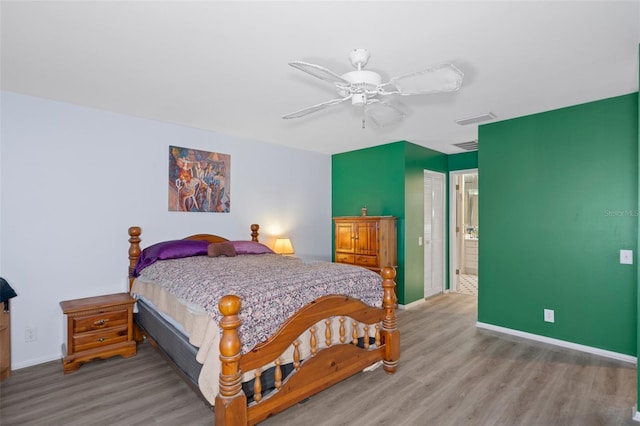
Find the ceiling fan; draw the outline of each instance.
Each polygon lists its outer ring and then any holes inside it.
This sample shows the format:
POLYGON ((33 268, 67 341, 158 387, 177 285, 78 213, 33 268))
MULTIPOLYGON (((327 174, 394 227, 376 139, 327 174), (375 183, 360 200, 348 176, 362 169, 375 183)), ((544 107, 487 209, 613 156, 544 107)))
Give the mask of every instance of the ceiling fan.
POLYGON ((387 126, 399 123, 406 116, 404 112, 392 103, 382 99, 391 95, 409 95, 426 94, 457 91, 462 86, 463 73, 452 64, 442 64, 419 71, 394 77, 383 84, 381 75, 376 72, 363 69, 370 59, 370 52, 366 49, 354 49, 349 55, 349 60, 356 70, 340 75, 320 65, 299 61, 290 62, 289 65, 318 78, 334 84, 337 92, 340 97, 311 106, 282 116, 283 119, 299 118, 320 110, 351 100, 352 105, 362 108, 362 127, 365 128, 365 118, 379 126, 387 126))

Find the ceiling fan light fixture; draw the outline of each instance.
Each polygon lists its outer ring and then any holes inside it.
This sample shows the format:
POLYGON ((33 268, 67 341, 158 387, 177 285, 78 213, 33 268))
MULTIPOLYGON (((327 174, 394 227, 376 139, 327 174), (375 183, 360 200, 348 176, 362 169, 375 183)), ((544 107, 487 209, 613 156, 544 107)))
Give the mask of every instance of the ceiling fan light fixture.
POLYGON ((356 93, 351 97, 352 105, 359 106, 365 105, 367 102, 367 97, 365 93, 356 93))
POLYGON ((378 92, 378 88, 382 81, 381 76, 376 72, 364 70, 357 71, 353 71, 345 73, 340 77, 349 82, 349 86, 340 85, 336 85, 337 91, 341 96, 345 96, 351 93, 359 93, 363 92, 370 96, 375 96, 378 92))
POLYGON ((353 105, 363 108, 363 128, 366 114, 374 123, 384 125, 395 124, 403 119, 406 114, 392 105, 379 99, 392 95, 414 95, 456 91, 461 87, 464 75, 458 68, 451 64, 442 64, 415 72, 394 77, 383 83, 381 75, 376 72, 362 69, 368 62, 371 53, 366 49, 354 49, 349 56, 349 60, 356 70, 340 75, 320 65, 299 61, 290 62, 289 65, 322 80, 333 84, 340 98, 327 101, 282 116, 283 119, 298 118, 351 99, 353 105), (367 113, 367 107, 377 103, 381 104, 374 107, 367 113))

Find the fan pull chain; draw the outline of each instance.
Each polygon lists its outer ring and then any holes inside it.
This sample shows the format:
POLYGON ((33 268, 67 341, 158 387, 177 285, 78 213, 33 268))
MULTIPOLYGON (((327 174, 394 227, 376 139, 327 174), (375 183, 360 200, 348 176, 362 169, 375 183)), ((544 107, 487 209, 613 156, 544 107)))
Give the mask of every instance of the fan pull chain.
POLYGON ((362 129, 365 129, 365 109, 367 101, 366 94, 366 93, 363 94, 362 113, 362 129))

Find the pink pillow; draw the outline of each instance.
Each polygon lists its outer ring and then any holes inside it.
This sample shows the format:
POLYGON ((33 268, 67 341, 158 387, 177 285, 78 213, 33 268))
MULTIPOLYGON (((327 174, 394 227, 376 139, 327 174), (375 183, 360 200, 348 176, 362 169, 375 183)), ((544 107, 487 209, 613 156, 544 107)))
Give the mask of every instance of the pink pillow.
POLYGON ((263 244, 253 241, 229 241, 234 247, 237 254, 255 254, 274 253, 270 248, 263 244))

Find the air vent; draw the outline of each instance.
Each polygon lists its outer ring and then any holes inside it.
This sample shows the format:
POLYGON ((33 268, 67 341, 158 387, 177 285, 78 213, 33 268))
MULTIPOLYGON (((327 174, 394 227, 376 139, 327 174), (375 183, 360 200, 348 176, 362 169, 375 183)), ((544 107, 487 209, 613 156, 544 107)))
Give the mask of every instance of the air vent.
POLYGON ((474 151, 478 150, 478 142, 477 140, 474 140, 470 141, 461 143, 453 144, 455 146, 468 151, 474 151))
POLYGON ((492 120, 497 117, 492 113, 486 113, 488 114, 484 114, 468 118, 455 120, 456 123, 460 125, 466 125, 487 121, 492 120))

